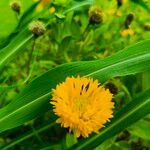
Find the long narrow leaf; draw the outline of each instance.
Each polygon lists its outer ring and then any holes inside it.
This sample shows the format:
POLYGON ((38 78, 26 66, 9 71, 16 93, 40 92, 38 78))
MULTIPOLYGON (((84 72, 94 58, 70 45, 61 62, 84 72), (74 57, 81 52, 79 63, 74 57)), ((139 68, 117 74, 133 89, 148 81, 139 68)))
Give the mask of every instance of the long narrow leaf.
POLYGON ((20 35, 18 35, 4 48, 0 51, 0 69, 13 58, 16 53, 19 52, 20 49, 31 39, 32 39, 33 35, 26 29, 25 29, 18 34, 20 35))
POLYGON ((94 0, 86 0, 82 2, 76 2, 73 7, 72 7, 64 12, 64 14, 68 13, 69 12, 77 9, 83 6, 90 5, 94 3, 94 0))

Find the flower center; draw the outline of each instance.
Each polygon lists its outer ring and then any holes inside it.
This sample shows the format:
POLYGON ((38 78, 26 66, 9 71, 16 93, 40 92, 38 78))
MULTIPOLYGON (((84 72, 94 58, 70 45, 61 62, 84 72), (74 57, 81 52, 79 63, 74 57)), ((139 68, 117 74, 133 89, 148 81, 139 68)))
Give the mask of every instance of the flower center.
POLYGON ((86 97, 82 97, 82 98, 77 99, 75 105, 77 110, 82 111, 80 112, 85 112, 88 104, 88 99, 86 97))

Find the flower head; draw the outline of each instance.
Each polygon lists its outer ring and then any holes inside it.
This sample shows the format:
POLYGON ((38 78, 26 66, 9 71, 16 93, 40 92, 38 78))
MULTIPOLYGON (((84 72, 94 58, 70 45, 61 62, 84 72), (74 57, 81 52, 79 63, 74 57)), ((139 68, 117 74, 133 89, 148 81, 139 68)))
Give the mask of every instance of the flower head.
POLYGON ((21 2, 18 0, 13 0, 10 4, 11 9, 19 14, 20 12, 21 6, 21 2))
MULTIPOLYGON (((36 9, 38 12, 42 11, 45 6, 49 4, 51 0, 41 0, 36 9)), ((40 1, 38 0, 37 0, 35 1, 40 1)))
POLYGON ((88 13, 89 13, 89 22, 92 24, 100 24, 103 20, 103 15, 102 11, 100 7, 96 5, 92 6, 91 6, 88 13))
POLYGON ((99 129, 103 127, 106 122, 112 117, 112 112, 113 114, 112 108, 114 107, 114 103, 110 100, 112 100, 112 94, 108 91, 110 90, 106 89, 99 85, 98 80, 94 80, 89 78, 84 77, 80 77, 78 76, 77 78, 71 77, 67 77, 65 81, 65 82, 62 83, 56 86, 56 89, 53 89, 53 95, 51 103, 53 104, 55 114, 60 118, 57 119, 57 123, 60 123, 63 127, 68 128, 69 128, 69 131, 73 131, 77 137, 82 136, 87 138, 90 133, 95 132, 97 133, 99 129))
POLYGON ((49 13, 52 14, 56 11, 55 8, 56 7, 52 7, 50 8, 49 9, 49 13))
POLYGON ((43 22, 36 20, 38 21, 32 21, 29 25, 29 31, 31 31, 35 36, 39 36, 43 34, 44 34, 44 33, 46 30, 45 24, 43 22))
POLYGON ((120 36, 125 37, 134 35, 134 31, 130 28, 126 29, 125 29, 119 33, 122 35, 120 36))

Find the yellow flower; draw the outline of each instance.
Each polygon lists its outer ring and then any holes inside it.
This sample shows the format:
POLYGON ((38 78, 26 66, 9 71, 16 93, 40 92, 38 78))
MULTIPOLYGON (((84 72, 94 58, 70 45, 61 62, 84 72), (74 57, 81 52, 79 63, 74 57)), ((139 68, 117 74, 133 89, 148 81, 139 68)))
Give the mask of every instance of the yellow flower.
POLYGON ((112 108, 114 107, 114 103, 111 101, 113 96, 108 89, 106 89, 103 87, 99 85, 98 80, 94 80, 90 78, 82 77, 77 76, 79 77, 76 78, 72 77, 67 77, 65 81, 55 87, 57 88, 52 90, 53 94, 52 101, 49 103, 53 104, 55 114, 59 117, 56 122, 61 124, 64 128, 69 128, 69 131, 73 131, 77 137, 82 136, 87 138, 89 134, 93 132, 98 133, 98 130, 103 127, 106 122, 112 117, 112 112, 113 114, 112 108))
MULTIPOLYGON (((50 3, 51 0, 41 0, 41 1, 38 5, 36 9, 38 12, 42 11, 45 6, 50 3)), ((35 0, 37 1, 39 0, 35 0)))
POLYGON ((55 7, 51 7, 50 9, 49 7, 49 13, 52 14, 55 12, 55 7))
POLYGON ((129 29, 124 29, 124 30, 120 32, 122 33, 120 33, 122 37, 126 37, 130 35, 130 36, 134 35, 134 31, 132 29, 128 28, 129 29))
POLYGON ((127 0, 123 0, 124 5, 126 2, 127 4, 127 0))

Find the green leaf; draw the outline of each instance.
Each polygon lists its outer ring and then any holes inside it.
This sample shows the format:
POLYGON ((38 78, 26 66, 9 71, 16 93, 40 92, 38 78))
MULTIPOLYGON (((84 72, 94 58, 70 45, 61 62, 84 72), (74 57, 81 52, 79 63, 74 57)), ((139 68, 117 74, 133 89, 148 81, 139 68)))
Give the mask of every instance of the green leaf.
POLYGON ((142 75, 142 89, 144 90, 149 88, 150 75, 150 71, 146 71, 148 72, 144 72, 142 75))
POLYGON ((71 133, 67 133, 66 136, 66 144, 67 148, 68 148, 75 144, 76 142, 77 144, 77 139, 75 135, 71 133))
POLYGON ((120 142, 115 142, 112 146, 111 148, 110 146, 110 149, 116 147, 116 149, 121 150, 131 150, 131 144, 127 141, 118 141, 120 142))
POLYGON ((106 140, 101 144, 97 147, 96 146, 95 150, 109 150, 110 148, 113 144, 114 143, 115 143, 116 138, 114 137, 106 140))
POLYGON ((141 120, 139 121, 129 128, 130 133, 133 135, 140 137, 144 139, 150 140, 150 135, 149 137, 150 133, 150 121, 145 120, 141 120))
POLYGON ((33 34, 30 33, 27 29, 27 28, 22 31, 15 37, 13 39, 7 46, 0 50, 0 68, 1 70, 3 66, 6 65, 9 61, 13 59, 13 58, 26 43, 33 38, 33 34))
POLYGON ((142 0, 130 0, 133 2, 139 5, 145 9, 147 9, 149 12, 150 9, 146 3, 142 0))
POLYGON ((56 13, 55 12, 55 16, 59 18, 60 19, 64 19, 66 16, 64 14, 56 13))
POLYGON ((77 62, 62 65, 55 68, 45 73, 30 83, 12 102, 0 110, 0 132, 16 127, 28 121, 45 112, 51 108, 49 103, 50 99, 50 93, 52 88, 55 88, 56 85, 61 82, 64 81, 67 76, 76 76, 78 75, 83 76, 87 76, 87 77, 91 76, 96 79, 99 79, 101 83, 102 83, 109 79, 117 76, 121 76, 138 73, 150 69, 150 39, 142 42, 135 44, 113 55, 102 60, 77 62))
POLYGON ((39 149, 42 150, 58 150, 62 149, 60 144, 47 144, 50 145, 42 148, 39 149))
POLYGON ((70 148, 70 150, 77 150, 88 149, 90 146, 90 149, 93 149, 100 144, 109 138, 110 138, 121 131, 137 121, 138 120, 142 118, 146 115, 150 113, 150 89, 148 90, 147 90, 138 96, 124 107, 123 109, 116 113, 116 114, 109 124, 98 134, 96 135, 94 135, 87 139, 83 139, 79 141, 79 142, 70 148))
POLYGON ((76 2, 73 4, 74 6, 64 12, 64 14, 65 14, 71 11, 76 10, 83 6, 90 5, 92 5, 94 1, 95 0, 85 0, 82 2, 76 2))

